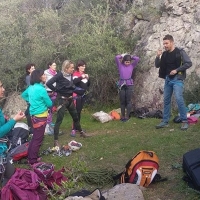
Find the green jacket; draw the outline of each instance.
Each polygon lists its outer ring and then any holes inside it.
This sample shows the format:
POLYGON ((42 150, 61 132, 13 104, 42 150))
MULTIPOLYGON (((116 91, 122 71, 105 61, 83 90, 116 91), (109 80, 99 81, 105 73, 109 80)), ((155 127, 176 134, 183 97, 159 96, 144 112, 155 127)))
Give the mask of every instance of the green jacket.
MULTIPOLYGON (((17 122, 13 119, 9 119, 11 120, 7 121, 6 120, 3 113, 2 112, 1 108, 0 111, 0 138, 4 137, 7 133, 9 133, 16 123, 17 122)), ((6 143, 4 143, 0 142, 0 155, 4 154, 7 150, 7 146, 6 143)))
POLYGON ((22 98, 26 101, 30 103, 30 115, 35 115, 40 114, 46 111, 52 106, 52 102, 43 84, 41 83, 35 83, 34 85, 30 85, 21 95, 22 98))

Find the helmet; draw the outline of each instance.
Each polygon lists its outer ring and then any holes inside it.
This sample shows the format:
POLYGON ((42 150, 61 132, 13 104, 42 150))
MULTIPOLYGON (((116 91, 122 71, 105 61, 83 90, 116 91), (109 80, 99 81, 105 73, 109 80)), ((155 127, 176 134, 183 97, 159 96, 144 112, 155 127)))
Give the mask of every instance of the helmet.
POLYGON ((76 151, 80 149, 82 146, 82 144, 78 142, 77 142, 74 140, 73 140, 67 144, 69 145, 69 146, 72 151, 76 151))

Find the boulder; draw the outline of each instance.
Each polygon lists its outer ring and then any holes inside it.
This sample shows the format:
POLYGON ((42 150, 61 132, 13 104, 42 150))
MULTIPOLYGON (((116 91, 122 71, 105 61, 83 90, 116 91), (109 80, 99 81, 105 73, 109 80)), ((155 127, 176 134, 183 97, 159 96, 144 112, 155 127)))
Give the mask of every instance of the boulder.
POLYGON ((136 184, 126 183, 122 183, 124 184, 119 184, 108 190, 109 191, 102 192, 102 194, 105 198, 107 200, 144 200, 144 198, 141 189, 136 184))
POLYGON ((12 117, 20 110, 24 112, 25 112, 25 111, 27 107, 27 103, 23 100, 18 92, 15 92, 11 94, 6 98, 6 100, 5 104, 3 108, 3 112, 6 116, 11 117, 12 117))

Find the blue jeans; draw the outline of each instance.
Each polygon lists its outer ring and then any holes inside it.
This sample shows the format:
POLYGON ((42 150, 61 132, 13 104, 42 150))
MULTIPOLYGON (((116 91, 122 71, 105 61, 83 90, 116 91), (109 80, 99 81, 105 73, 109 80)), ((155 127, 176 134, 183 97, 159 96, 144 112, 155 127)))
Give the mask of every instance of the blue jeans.
POLYGON ((173 79, 172 77, 172 79, 167 76, 165 80, 164 91, 164 105, 163 118, 163 122, 167 122, 168 123, 170 118, 171 110, 171 98, 174 91, 175 98, 178 106, 178 108, 182 122, 187 122, 187 113, 183 97, 184 84, 182 80, 178 80, 176 75, 173 79))

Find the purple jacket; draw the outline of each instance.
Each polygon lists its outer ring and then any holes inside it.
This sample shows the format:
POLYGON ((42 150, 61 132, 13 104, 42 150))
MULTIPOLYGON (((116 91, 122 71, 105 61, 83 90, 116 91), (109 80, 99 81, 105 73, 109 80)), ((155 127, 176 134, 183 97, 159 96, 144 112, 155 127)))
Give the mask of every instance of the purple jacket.
POLYGON ((133 60, 130 65, 127 65, 129 66, 123 64, 120 60, 122 59, 122 56, 120 55, 118 55, 115 57, 115 61, 117 65, 119 73, 119 84, 122 85, 125 81, 126 85, 133 85, 133 81, 132 76, 133 71, 140 59, 138 58, 140 57, 135 56, 131 56, 132 60, 133 60))

